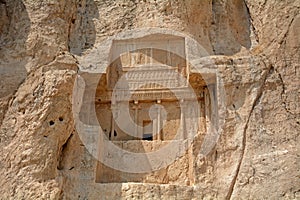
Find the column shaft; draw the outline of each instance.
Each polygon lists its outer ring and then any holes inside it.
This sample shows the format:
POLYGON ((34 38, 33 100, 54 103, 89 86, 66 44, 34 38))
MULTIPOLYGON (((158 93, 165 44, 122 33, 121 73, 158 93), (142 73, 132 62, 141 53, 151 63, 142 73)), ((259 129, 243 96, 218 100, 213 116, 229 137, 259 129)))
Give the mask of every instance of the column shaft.
POLYGON ((135 109, 135 126, 136 124, 135 129, 135 137, 139 137, 138 130, 138 106, 137 106, 133 109, 135 109))
POLYGON ((160 130, 161 128, 161 118, 160 114, 161 116, 160 108, 158 108, 158 112, 157 115, 158 113, 157 120, 157 140, 161 140, 160 130))
POLYGON ((185 131, 186 133, 185 126, 185 113, 184 115, 185 110, 185 106, 183 102, 183 100, 182 100, 181 104, 180 108, 181 107, 180 119, 181 129, 181 135, 180 139, 186 139, 186 135, 185 131))

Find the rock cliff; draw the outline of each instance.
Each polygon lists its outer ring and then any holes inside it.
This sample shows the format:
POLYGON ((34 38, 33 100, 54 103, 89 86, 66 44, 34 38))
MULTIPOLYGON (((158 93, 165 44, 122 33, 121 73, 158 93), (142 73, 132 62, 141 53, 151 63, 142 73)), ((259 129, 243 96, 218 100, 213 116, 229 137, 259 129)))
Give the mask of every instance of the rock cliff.
POLYGON ((300 99, 300 0, 275 1, 257 0, 228 0, 224 1, 212 0, 205 1, 191 0, 130 0, 59 0, 36 1, 28 0, 0 0, 0 179, 0 199, 198 199, 300 199, 300 193, 300 99), (209 59, 213 60, 223 81, 226 103, 223 108, 225 119, 222 133, 211 151, 203 158, 195 157, 194 161, 198 166, 194 175, 199 184, 191 186, 163 184, 123 183, 100 184, 95 182, 96 160, 87 150, 80 139, 75 126, 72 110, 73 87, 78 73, 81 69, 81 60, 108 38, 122 32, 146 27, 165 28, 180 32, 190 36, 206 50, 209 59))

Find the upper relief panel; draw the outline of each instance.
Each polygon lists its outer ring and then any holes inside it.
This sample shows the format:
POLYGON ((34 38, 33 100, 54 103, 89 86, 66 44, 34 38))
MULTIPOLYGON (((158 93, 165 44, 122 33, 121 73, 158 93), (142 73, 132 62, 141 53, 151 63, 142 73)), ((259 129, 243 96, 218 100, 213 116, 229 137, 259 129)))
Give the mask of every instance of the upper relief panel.
MULTIPOLYGON (((159 89, 168 86, 168 88, 175 87, 182 87, 186 86, 187 82, 182 80, 178 73, 183 77, 187 77, 187 65, 185 53, 185 39, 182 37, 170 35, 159 35, 155 34, 153 35, 149 35, 145 37, 135 39, 119 40, 113 40, 110 56, 110 64, 107 69, 107 80, 110 89, 114 88, 118 80, 124 75, 129 85, 129 89, 159 89), (155 80, 156 84, 151 83, 155 80)), ((119 86, 124 86, 124 83, 119 86)))

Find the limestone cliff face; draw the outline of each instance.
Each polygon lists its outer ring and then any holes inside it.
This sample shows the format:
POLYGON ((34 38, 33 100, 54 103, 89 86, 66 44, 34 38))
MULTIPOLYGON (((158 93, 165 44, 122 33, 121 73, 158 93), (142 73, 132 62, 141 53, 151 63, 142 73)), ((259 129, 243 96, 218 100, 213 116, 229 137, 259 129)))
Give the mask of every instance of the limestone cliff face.
POLYGON ((0 0, 0 185, 0 199, 127 199, 131 198, 176 199, 300 199, 300 157, 299 153, 300 113, 299 97, 300 75, 300 35, 300 0, 282 1, 251 0, 205 1, 192 0, 180 1, 145 0, 141 1, 80 0, 42 1, 20 0, 0 0), (128 30, 145 27, 167 28, 184 33, 194 38, 208 53, 218 68, 218 73, 224 82, 226 104, 224 109, 225 121, 222 133, 212 151, 204 158, 193 158, 198 167, 194 174, 199 184, 192 186, 126 183, 118 184, 100 184, 95 182, 95 160, 85 148, 75 129, 72 111, 72 96, 74 83, 82 58, 110 36, 128 30))

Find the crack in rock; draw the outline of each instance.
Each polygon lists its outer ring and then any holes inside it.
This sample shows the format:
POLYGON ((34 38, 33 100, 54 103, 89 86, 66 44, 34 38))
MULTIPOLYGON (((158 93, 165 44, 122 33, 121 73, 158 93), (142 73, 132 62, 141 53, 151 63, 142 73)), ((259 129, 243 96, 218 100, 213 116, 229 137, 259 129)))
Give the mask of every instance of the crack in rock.
POLYGON ((272 67, 272 65, 271 65, 265 70, 265 74, 262 77, 262 83, 260 86, 255 99, 253 103, 250 111, 244 128, 243 135, 242 144, 241 155, 239 159, 238 165, 233 179, 230 185, 228 193, 226 196, 226 200, 232 199, 231 198, 232 194, 236 183, 241 166, 243 160, 246 147, 246 134, 248 127, 249 122, 253 112, 256 106, 260 100, 262 96, 263 92, 263 89, 266 82, 267 78, 271 71, 272 67))

